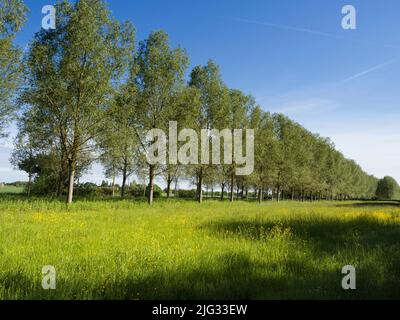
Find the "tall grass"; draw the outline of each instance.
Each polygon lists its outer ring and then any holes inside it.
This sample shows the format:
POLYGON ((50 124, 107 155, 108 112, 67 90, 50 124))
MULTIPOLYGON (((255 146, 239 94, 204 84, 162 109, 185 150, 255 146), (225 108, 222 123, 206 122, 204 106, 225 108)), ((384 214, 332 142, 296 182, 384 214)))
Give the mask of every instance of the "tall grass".
POLYGON ((26 199, 21 197, 1 196, 0 201, 0 299, 170 299, 174 298, 243 299, 312 298, 321 299, 400 298, 400 206, 385 203, 337 202, 300 203, 290 202, 257 204, 248 202, 234 203, 211 201, 200 204, 188 201, 159 201, 151 208, 144 203, 127 200, 119 201, 78 201, 68 209, 62 201, 46 199, 26 199), (341 287, 341 268, 346 265, 355 265, 357 272, 357 290, 344 291, 341 287), (42 277, 41 270, 44 265, 53 265, 57 272, 57 290, 45 290, 41 288, 42 277))

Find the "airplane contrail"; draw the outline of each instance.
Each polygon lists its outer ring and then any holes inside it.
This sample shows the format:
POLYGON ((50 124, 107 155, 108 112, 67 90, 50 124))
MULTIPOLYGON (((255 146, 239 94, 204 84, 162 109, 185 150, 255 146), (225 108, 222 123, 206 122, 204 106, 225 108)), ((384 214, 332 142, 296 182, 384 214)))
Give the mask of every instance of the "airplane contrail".
POLYGON ((343 83, 354 80, 370 73, 376 71, 394 63, 400 59, 398 58, 396 58, 383 63, 382 63, 367 69, 363 71, 353 75, 341 81, 341 83, 343 83))
POLYGON ((400 48, 400 45, 385 44, 381 44, 369 41, 363 41, 351 39, 342 36, 338 36, 333 34, 316 30, 299 27, 296 27, 288 25, 278 24, 272 23, 253 20, 236 17, 228 17, 229 19, 244 23, 253 24, 270 27, 279 29, 305 33, 326 37, 332 38, 332 39, 349 41, 361 44, 380 46, 391 48, 400 48))
POLYGON ((277 28, 281 29, 307 33, 324 36, 335 38, 339 38, 337 36, 327 33, 309 29, 290 26, 288 25, 284 25, 258 21, 246 19, 234 17, 230 18, 232 19, 241 22, 266 26, 277 28))

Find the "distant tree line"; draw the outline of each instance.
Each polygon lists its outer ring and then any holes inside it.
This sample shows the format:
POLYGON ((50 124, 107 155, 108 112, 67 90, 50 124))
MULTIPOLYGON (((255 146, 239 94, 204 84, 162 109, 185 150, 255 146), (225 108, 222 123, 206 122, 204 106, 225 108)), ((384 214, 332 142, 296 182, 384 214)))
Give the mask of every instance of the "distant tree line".
MULTIPOLYGON (((372 199, 377 189, 378 179, 364 172, 357 163, 344 157, 329 139, 314 134, 283 115, 263 111, 252 96, 228 87, 223 81, 218 67, 211 59, 205 66, 196 66, 185 79, 190 61, 184 48, 171 48, 166 32, 153 31, 146 40, 136 43, 134 26, 129 22, 121 23, 112 17, 104 2, 99 0, 81 0, 73 3, 63 0, 56 5, 57 28, 53 30, 39 30, 31 41, 22 62, 15 61, 15 48, 0 47, 6 53, 8 69, 22 65, 24 81, 18 93, 19 131, 11 161, 15 167, 29 174, 29 192, 67 196, 67 203, 71 203, 80 178, 95 160, 102 163, 106 177, 112 180, 111 191, 115 193, 115 178, 122 177, 122 183, 118 190, 122 198, 126 195, 128 178, 134 175, 142 186, 143 194, 151 205, 155 192, 154 180, 157 175, 165 179, 168 198, 180 179, 191 180, 197 186, 193 196, 202 203, 204 189, 216 191, 222 200, 226 195, 232 201, 252 195, 260 202, 267 198, 277 200, 372 199), (250 176, 236 176, 235 171, 237 164, 207 165, 203 164, 186 166, 168 162, 164 165, 149 164, 145 155, 151 141, 144 139, 146 131, 157 128, 168 132, 169 121, 177 121, 178 129, 191 128, 200 134, 201 129, 255 129, 255 170, 250 176)), ((11 11, 17 22, 1 31, 7 42, 19 28, 23 20, 25 10, 21 1, 5 1, 21 9, 11 11)), ((18 80, 10 76, 10 85, 7 80, 0 91, 7 91, 7 96, 0 98, 9 102, 11 89, 17 86, 18 80)), ((13 113, 7 109, 7 120, 13 113)))

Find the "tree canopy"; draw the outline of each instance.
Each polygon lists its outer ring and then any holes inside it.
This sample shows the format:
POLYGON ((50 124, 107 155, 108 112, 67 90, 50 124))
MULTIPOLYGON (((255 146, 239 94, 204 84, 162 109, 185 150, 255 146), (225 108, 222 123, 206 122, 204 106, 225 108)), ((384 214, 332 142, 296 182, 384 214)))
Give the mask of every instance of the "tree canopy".
POLYGON ((400 200, 400 187, 394 178, 387 176, 382 179, 378 181, 378 183, 376 193, 377 198, 381 200, 400 200))
POLYGON ((4 130, 8 123, 12 120, 16 110, 15 95, 17 89, 21 82, 21 75, 22 71, 20 57, 21 59, 21 50, 13 44, 16 33, 20 30, 24 22, 27 9, 22 0, 0 0, 0 72, 1 76, 0 83, 0 137, 4 136, 5 134, 4 130))

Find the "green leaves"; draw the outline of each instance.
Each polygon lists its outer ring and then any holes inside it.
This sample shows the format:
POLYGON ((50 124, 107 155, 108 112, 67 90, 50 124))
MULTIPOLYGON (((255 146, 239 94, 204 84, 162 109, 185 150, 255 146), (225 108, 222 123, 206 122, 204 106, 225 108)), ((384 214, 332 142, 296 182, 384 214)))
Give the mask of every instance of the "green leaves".
MULTIPOLYGON (((129 23, 121 24, 112 18, 103 1, 95 0, 81 0, 72 4, 68 1, 62 1, 56 5, 57 21, 57 26, 56 30, 46 31, 42 30, 36 34, 27 56, 27 84, 22 96, 22 101, 30 106, 29 112, 34 115, 36 120, 47 128, 46 135, 51 136, 55 148, 60 151, 60 161, 67 161, 70 174, 70 199, 72 202, 72 193, 74 174, 78 163, 89 158, 96 148, 96 139, 106 122, 109 105, 113 103, 113 95, 123 77, 127 75, 127 69, 131 62, 131 56, 134 46, 134 28, 129 23)), ((42 139, 47 139, 43 134, 42 139)))
POLYGON ((12 42, 16 34, 20 29, 25 21, 26 8, 21 0, 0 0, 0 72, 1 76, 0 83, 0 137, 5 135, 3 131, 5 127, 13 118, 17 109, 17 106, 14 102, 15 94, 21 82, 21 78, 22 70, 20 60, 21 54, 21 50, 15 47, 12 42))
POLYGON ((400 188, 398 184, 394 178, 387 176, 380 180, 379 180, 376 192, 376 196, 381 200, 400 200, 400 188))
POLYGON ((219 68, 212 60, 209 60, 206 66, 196 66, 192 71, 190 77, 189 86, 193 87, 198 89, 201 95, 201 108, 198 113, 199 117, 196 122, 200 129, 220 129, 226 127, 226 119, 225 117, 229 107, 229 91, 222 80, 219 68))
POLYGON ((146 130, 154 128, 165 129, 168 127, 169 117, 174 113, 176 97, 184 85, 184 74, 187 68, 189 61, 186 52, 180 48, 172 49, 169 45, 167 33, 160 31, 152 32, 146 41, 140 42, 138 52, 135 61, 135 73, 133 77, 138 90, 138 100, 137 121, 140 127, 146 130))
POLYGON ((13 38, 18 31, 20 30, 26 19, 27 9, 22 0, 0 0, 0 37, 5 38, 9 37, 13 38))

